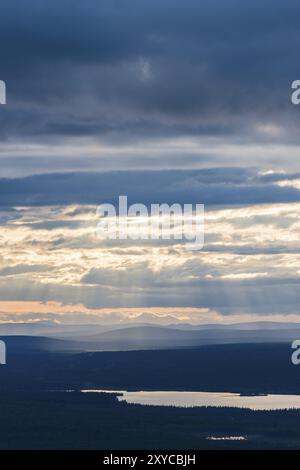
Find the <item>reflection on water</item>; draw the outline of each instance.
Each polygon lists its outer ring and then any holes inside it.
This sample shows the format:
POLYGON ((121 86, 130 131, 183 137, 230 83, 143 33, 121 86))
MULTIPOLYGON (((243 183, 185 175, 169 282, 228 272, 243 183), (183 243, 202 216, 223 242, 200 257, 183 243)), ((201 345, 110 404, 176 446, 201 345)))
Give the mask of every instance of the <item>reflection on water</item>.
POLYGON ((135 404, 159 406, 192 407, 228 407, 247 408, 255 410, 268 410, 289 409, 296 408, 300 409, 300 395, 253 395, 247 396, 234 393, 207 392, 163 391, 143 391, 133 392, 121 390, 82 390, 82 392, 89 393, 118 393, 118 401, 124 401, 131 404, 135 404))
POLYGON ((206 440, 217 441, 243 441, 247 440, 247 438, 243 436, 210 436, 206 438, 206 440))

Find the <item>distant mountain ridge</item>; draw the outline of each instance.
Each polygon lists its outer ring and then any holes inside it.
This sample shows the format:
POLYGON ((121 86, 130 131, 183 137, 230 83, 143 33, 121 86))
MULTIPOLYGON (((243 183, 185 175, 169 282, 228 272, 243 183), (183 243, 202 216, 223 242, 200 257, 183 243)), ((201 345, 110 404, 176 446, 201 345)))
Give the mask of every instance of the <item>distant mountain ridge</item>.
POLYGON ((300 339, 300 325, 296 327, 287 326, 278 328, 273 324, 265 328, 265 324, 263 323, 250 330, 251 324, 244 325, 242 330, 240 325, 216 327, 209 325, 198 328, 184 328, 147 325, 120 327, 109 329, 108 327, 86 326, 82 328, 69 327, 65 330, 55 331, 51 330, 48 335, 39 335, 36 329, 34 335, 15 335, 3 334, 1 325, 0 332, 0 339, 4 339, 13 350, 36 350, 40 349, 52 351, 97 351, 161 349, 184 348, 196 347, 204 345, 217 344, 291 342, 296 339, 300 339))

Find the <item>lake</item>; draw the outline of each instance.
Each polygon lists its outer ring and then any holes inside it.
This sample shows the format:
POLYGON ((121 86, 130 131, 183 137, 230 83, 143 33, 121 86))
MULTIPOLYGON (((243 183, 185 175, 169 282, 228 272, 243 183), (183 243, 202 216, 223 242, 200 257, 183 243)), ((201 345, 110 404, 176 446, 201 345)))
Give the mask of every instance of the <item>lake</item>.
POLYGON ((246 408, 254 410, 267 410, 290 409, 295 408, 300 409, 300 395, 282 395, 278 394, 260 395, 251 395, 247 396, 236 393, 214 392, 198 392, 176 391, 136 391, 134 392, 122 390, 82 390, 83 393, 110 393, 119 394, 117 398, 120 402, 124 401, 129 404, 134 404, 158 406, 193 407, 225 407, 246 408))

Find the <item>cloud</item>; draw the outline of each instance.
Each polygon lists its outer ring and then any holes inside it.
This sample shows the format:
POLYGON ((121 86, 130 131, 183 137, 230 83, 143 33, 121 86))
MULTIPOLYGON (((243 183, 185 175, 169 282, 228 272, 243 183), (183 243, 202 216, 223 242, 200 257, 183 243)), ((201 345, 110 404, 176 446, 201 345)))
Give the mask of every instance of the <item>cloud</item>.
POLYGON ((134 171, 91 173, 69 173, 37 175, 23 178, 0 178, 0 206, 31 205, 35 206, 61 204, 89 204, 110 203, 117 204, 119 195, 127 195, 129 204, 139 202, 147 204, 156 203, 201 203, 209 205, 218 205, 222 204, 239 205, 269 203, 295 202, 300 200, 300 190, 292 181, 298 181, 299 174, 284 174, 275 172, 271 175, 261 175, 256 169, 222 168, 211 168, 211 169, 180 171, 134 171), (290 184, 278 184, 283 180, 289 180, 290 184))
MULTIPOLYGON (((299 205, 300 201, 299 146, 299 109, 290 102, 290 83, 298 77, 297 59, 300 42, 298 23, 300 4, 295 0, 280 1, 212 0, 168 0, 162 1, 124 0, 72 0, 38 1, 3 0, 1 4, 0 35, 1 79, 7 82, 7 105, 0 108, 0 161, 2 172, 0 182, 0 235, 3 248, 0 257, 0 297, 9 301, 48 302, 82 305, 87 309, 108 308, 200 308, 223 315, 246 315, 297 314, 299 302, 299 205), (206 205, 206 238, 204 250, 191 254, 179 243, 144 242, 102 243, 95 237, 96 205, 104 202, 116 204, 120 194, 128 194, 129 203, 202 203, 206 205)), ((27 311, 33 321, 48 313, 27 311)))
MULTIPOLYGON (((69 327, 73 333, 76 332, 76 326, 81 326, 79 332, 90 332, 94 326, 107 328, 111 327, 142 324, 169 325, 189 324, 196 325, 221 325, 260 321, 270 321, 270 315, 258 315, 252 312, 237 314, 225 314, 219 311, 202 308, 174 308, 170 307, 164 308, 111 308, 89 309, 80 304, 64 304, 56 302, 14 302, 0 301, 0 327, 2 331, 14 332, 14 334, 24 334, 25 325, 29 334, 42 334, 57 333, 69 330, 64 327, 69 327)), ((295 314, 280 314, 276 313, 272 315, 272 322, 282 322, 299 323, 299 316, 295 314)))
MULTIPOLYGON (((97 238, 95 232, 97 223, 96 206, 73 205, 18 207, 11 212, 6 208, 0 231, 3 249, 0 258, 0 296, 2 300, 15 301, 59 302, 63 304, 82 305, 89 309, 106 308, 192 307, 216 310, 225 315, 247 313, 267 315, 276 312, 280 314, 297 314, 299 305, 300 251, 299 235, 300 227, 300 203, 223 206, 207 208, 205 219, 206 241, 203 250, 192 252, 185 249, 184 244, 173 240, 167 244, 156 241, 131 240, 123 242, 108 243, 97 238)), ((237 173, 227 177, 232 181, 241 182, 237 173)), ((212 172, 212 185, 221 177, 212 172)))
POLYGON ((283 158, 291 158, 296 168, 295 156, 299 143, 299 112, 290 102, 290 85, 298 73, 296 57, 299 49, 298 18, 300 7, 295 0, 265 2, 263 7, 258 0, 247 2, 235 0, 203 0, 200 5, 196 0, 143 1, 133 0, 73 1, 71 10, 68 0, 55 0, 50 3, 29 0, 22 6, 15 0, 3 0, 1 5, 0 34, 1 78, 7 81, 8 105, 1 108, 0 116, 2 148, 1 157, 4 174, 16 176, 27 153, 27 171, 54 171, 93 169, 159 165, 164 163, 176 167, 184 165, 195 167, 204 166, 215 160, 217 165, 227 164, 226 153, 237 162, 251 149, 251 160, 280 166, 283 158), (174 155, 179 139, 186 139, 184 153, 174 155), (188 152, 188 142, 196 144, 198 151, 188 152), (159 148, 162 152, 155 161, 159 148))

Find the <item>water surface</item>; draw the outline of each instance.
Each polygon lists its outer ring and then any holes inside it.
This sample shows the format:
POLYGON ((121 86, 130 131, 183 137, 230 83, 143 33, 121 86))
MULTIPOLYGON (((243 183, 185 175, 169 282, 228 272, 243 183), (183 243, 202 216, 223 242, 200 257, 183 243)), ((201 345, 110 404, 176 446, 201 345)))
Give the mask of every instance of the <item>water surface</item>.
POLYGON ((158 406, 193 407, 225 407, 246 408, 256 410, 300 409, 300 395, 281 395, 277 394, 261 395, 253 395, 247 396, 236 393, 212 392, 197 392, 175 391, 138 391, 134 392, 122 390, 82 390, 82 392, 89 393, 118 393, 118 401, 124 401, 130 404, 134 404, 158 406))

